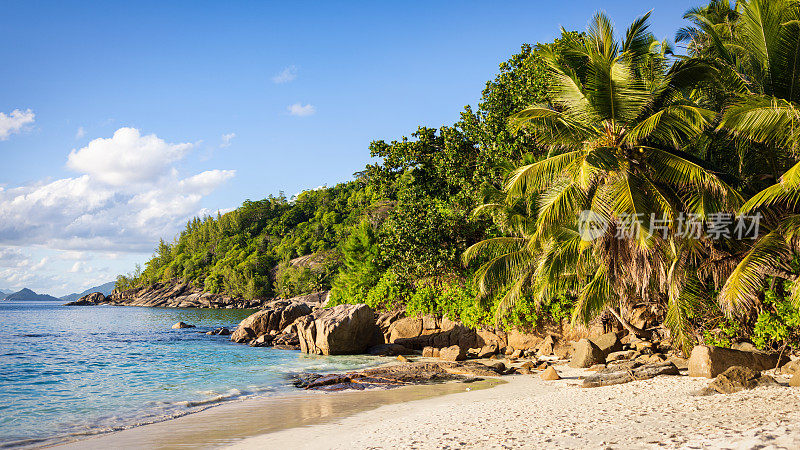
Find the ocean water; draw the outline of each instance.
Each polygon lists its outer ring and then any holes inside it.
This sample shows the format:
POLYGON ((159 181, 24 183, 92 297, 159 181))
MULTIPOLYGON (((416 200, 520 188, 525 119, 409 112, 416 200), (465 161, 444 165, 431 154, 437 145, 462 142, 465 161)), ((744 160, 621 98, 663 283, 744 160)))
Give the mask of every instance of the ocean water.
POLYGON ((221 326, 234 327, 252 310, 181 309, 101 306, 69 307, 49 302, 0 302, 0 447, 19 447, 38 446, 163 420, 198 411, 221 403, 251 396, 278 395, 293 390, 288 374, 301 371, 331 372, 365 367, 379 363, 379 358, 364 356, 311 356, 295 351, 255 348, 230 342, 228 336, 208 336, 205 332, 221 326), (198 327, 173 331, 170 326, 180 320, 198 327))

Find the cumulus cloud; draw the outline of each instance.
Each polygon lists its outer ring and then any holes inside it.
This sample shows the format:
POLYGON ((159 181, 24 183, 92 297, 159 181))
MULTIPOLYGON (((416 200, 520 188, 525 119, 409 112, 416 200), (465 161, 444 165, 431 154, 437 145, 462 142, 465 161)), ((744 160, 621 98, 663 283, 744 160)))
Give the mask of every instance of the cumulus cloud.
MULTIPOLYGON (((93 140, 84 148, 69 153, 67 165, 83 174, 75 177, 47 181, 9 188, 0 187, 0 245, 11 246, 35 245, 54 250, 134 252, 149 252, 160 237, 170 237, 176 234, 186 221, 202 211, 202 199, 236 175, 234 170, 209 170, 190 176, 182 176, 172 164, 184 157, 192 145, 168 143, 154 135, 143 135, 134 128, 121 128, 110 138, 93 140)), ((80 253, 69 253, 74 257, 80 253)))
POLYGON ((290 65, 274 76, 272 77, 272 81, 277 84, 282 84, 290 82, 296 79, 298 70, 295 65, 290 65))
POLYGON ((222 143, 220 144, 220 148, 225 148, 230 146, 232 141, 236 136, 236 134, 234 133, 229 133, 227 134, 223 134, 221 138, 222 143))
POLYGON ((0 112, 0 140, 6 140, 13 134, 19 133, 21 131, 26 127, 34 123, 35 119, 35 114, 29 109, 23 111, 15 108, 11 113, 7 114, 0 112))
POLYGON ((300 117, 313 115, 316 111, 316 109, 313 105, 309 104, 303 105, 299 102, 286 107, 291 115, 296 116, 300 116, 300 117))
POLYGON ((156 180, 163 175, 172 163, 182 158, 194 145, 189 143, 171 144, 153 134, 142 136, 138 129, 126 127, 117 130, 111 138, 100 138, 92 140, 87 146, 70 152, 66 165, 75 171, 90 175, 95 179, 110 185, 119 186, 156 180))

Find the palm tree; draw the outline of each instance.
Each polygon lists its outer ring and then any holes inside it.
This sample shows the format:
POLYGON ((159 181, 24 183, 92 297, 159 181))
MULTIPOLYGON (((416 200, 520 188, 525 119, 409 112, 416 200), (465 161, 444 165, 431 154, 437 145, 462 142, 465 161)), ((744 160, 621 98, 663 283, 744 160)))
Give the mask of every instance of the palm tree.
MULTIPOLYGON (((479 273, 482 283, 511 286, 502 304, 510 307, 526 292, 544 295, 569 285, 578 292, 573 319, 584 323, 607 309, 630 330, 641 334, 623 320, 625 305, 632 299, 661 301, 661 291, 670 290, 672 317, 680 314, 680 299, 692 293, 685 281, 677 282, 690 269, 684 247, 693 245, 673 237, 682 212, 692 212, 703 218, 713 212, 737 207, 741 203, 739 195, 718 177, 681 151, 684 144, 707 128, 713 113, 697 106, 689 95, 693 83, 714 78, 714 70, 704 63, 691 60, 674 62, 668 70, 651 70, 655 63, 666 69, 666 56, 654 50, 658 41, 647 31, 649 13, 632 23, 621 42, 616 41, 610 20, 603 13, 596 15, 584 36, 564 35, 565 50, 559 54, 540 48, 551 69, 551 104, 530 106, 511 118, 513 128, 529 132, 550 153, 546 159, 517 168, 508 179, 504 191, 513 198, 537 196, 536 224, 515 242, 517 254, 512 259, 490 261, 479 273), (592 217, 609 225, 601 234, 589 240, 578 226, 580 211, 589 211, 592 217), (654 218, 670 232, 664 235, 649 232, 654 218)), ((467 260, 480 254, 486 244, 478 243, 466 253, 467 260)))
MULTIPOLYGON (((729 132, 738 139, 768 155, 769 171, 761 176, 778 182, 753 195, 740 209, 741 214, 763 213, 762 234, 747 250, 741 253, 739 262, 731 272, 720 292, 719 301, 727 315, 743 315, 757 309, 766 278, 771 276, 795 281, 799 278, 789 268, 789 262, 798 249, 797 238, 800 231, 800 218, 797 208, 800 197, 800 164, 796 164, 800 140, 800 40, 800 4, 791 0, 748 0, 737 4, 737 20, 733 23, 731 36, 717 37, 716 57, 734 70, 742 81, 742 88, 726 109, 719 128, 729 132), (777 175, 795 164, 781 176, 777 175)), ((800 308, 800 283, 795 283, 792 295, 796 305, 800 308)))
POLYGON ((760 158, 767 162, 767 172, 762 169, 763 177, 776 181, 780 174, 792 166, 798 153, 800 114, 797 103, 800 99, 800 4, 793 0, 750 0, 737 3, 736 20, 724 26, 731 31, 721 35, 713 26, 703 30, 715 44, 709 53, 718 68, 728 75, 727 80, 736 80, 728 85, 735 96, 726 108, 719 127, 746 141, 748 148, 758 150, 760 158))

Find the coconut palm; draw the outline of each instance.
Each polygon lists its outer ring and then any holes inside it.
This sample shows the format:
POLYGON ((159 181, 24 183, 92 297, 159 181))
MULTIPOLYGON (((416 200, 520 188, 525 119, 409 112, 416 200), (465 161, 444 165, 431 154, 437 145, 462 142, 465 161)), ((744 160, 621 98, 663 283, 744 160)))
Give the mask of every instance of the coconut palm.
POLYGON ((774 180, 781 173, 793 164, 792 159, 796 157, 800 135, 797 128, 800 124, 800 114, 797 103, 800 99, 800 3, 794 0, 750 0, 737 3, 738 20, 734 21, 731 36, 717 36, 716 59, 733 70, 741 81, 741 85, 730 105, 726 108, 720 127, 743 139, 764 145, 772 158, 770 170, 774 180))
MULTIPOLYGON (((720 39, 721 46, 737 50, 720 58, 736 70, 743 82, 743 88, 726 109, 719 127, 737 138, 769 155, 768 173, 763 174, 778 182, 756 194, 741 207, 741 214, 763 213, 762 234, 741 256, 738 264, 732 271, 719 294, 719 302, 728 315, 744 315, 757 308, 765 280, 769 275, 795 281, 798 277, 790 270, 789 263, 798 248, 797 237, 800 232, 800 219, 797 208, 800 197, 800 165, 795 165, 778 178, 780 173, 797 160, 800 141, 800 36, 800 3, 790 0, 751 0, 740 2, 737 6, 738 20, 733 24, 731 37, 720 39)), ((800 308, 800 283, 794 283, 793 295, 796 304, 800 308)))
MULTIPOLYGON (((681 151, 684 144, 705 129, 715 114, 697 106, 688 95, 692 86, 700 80, 712 79, 715 71, 705 63, 694 61, 677 61, 667 70, 651 71, 654 61, 666 67, 665 55, 654 51, 657 40, 647 30, 649 13, 632 23, 621 42, 616 41, 610 20, 603 14, 596 15, 586 33, 577 37, 564 33, 565 50, 560 55, 541 48, 551 70, 551 104, 530 106, 510 119, 513 128, 530 133, 549 153, 549 158, 517 168, 508 179, 504 190, 511 197, 537 196, 536 226, 524 237, 524 251, 498 265, 490 260, 478 274, 487 281, 511 287, 501 303, 509 307, 526 292, 546 293, 568 282, 579 289, 573 320, 585 323, 606 309, 621 319, 624 303, 633 298, 651 300, 667 289, 681 290, 686 284, 669 281, 680 271, 673 260, 681 260, 682 249, 674 252, 664 251, 682 212, 691 212, 703 217, 710 213, 739 206, 740 198, 726 183, 681 151), (599 235, 588 239, 577 220, 582 211, 589 211, 592 218, 609 226, 599 235), (664 235, 650 232, 650 225, 659 224, 669 232, 664 235), (568 274, 567 281, 560 280, 561 274, 568 274)), ((467 251, 467 259, 480 255, 486 244, 480 243, 467 251)), ((523 248, 523 240, 516 240, 517 248, 523 248)))

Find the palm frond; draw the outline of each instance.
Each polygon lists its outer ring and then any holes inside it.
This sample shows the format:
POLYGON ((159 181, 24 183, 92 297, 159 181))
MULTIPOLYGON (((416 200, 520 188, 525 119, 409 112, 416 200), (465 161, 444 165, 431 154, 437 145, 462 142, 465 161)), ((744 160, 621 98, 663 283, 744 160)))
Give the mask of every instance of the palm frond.
POLYGON ((719 293, 718 300, 723 311, 730 316, 741 316, 748 312, 756 305, 759 292, 763 289, 764 278, 771 268, 785 268, 785 260, 789 254, 789 250, 783 237, 779 231, 774 231, 765 235, 755 242, 753 246, 730 275, 719 293))

